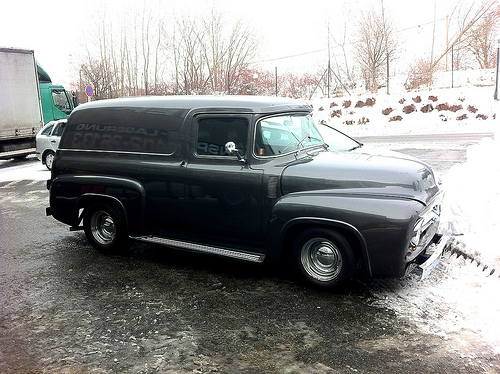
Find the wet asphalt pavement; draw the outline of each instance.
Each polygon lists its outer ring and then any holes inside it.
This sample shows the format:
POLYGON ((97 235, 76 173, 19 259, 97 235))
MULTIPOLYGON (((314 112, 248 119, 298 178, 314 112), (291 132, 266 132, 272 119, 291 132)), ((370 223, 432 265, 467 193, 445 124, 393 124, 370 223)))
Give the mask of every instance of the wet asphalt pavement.
POLYGON ((407 318, 402 318, 381 303, 377 289, 384 286, 383 281, 360 280, 343 292, 323 292, 298 284, 284 271, 201 255, 180 252, 153 245, 135 244, 121 256, 105 256, 92 249, 82 232, 71 232, 63 225, 44 214, 49 199, 44 181, 0 182, 0 373, 312 373, 500 373, 500 356, 487 344, 472 336, 466 350, 459 345, 469 331, 445 337, 423 331, 407 318))

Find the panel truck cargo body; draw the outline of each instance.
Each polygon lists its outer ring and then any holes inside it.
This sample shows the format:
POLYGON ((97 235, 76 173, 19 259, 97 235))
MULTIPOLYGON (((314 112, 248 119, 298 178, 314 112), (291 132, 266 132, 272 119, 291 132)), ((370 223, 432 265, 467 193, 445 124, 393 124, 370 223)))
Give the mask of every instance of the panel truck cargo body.
POLYGON ((37 70, 33 51, 8 48, 0 48, 0 159, 7 159, 15 157, 22 157, 35 152, 35 138, 36 134, 43 124, 41 104, 39 93, 37 70))

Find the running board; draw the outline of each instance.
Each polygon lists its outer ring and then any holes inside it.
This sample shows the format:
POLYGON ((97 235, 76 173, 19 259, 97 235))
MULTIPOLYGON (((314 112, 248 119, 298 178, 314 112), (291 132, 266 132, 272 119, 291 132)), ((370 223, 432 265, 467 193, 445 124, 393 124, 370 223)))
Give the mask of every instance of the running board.
POLYGON ((262 263, 266 257, 262 254, 258 254, 242 252, 230 249, 204 245, 188 242, 152 236, 135 237, 134 239, 139 241, 163 245, 202 253, 206 253, 230 258, 257 263, 262 263))

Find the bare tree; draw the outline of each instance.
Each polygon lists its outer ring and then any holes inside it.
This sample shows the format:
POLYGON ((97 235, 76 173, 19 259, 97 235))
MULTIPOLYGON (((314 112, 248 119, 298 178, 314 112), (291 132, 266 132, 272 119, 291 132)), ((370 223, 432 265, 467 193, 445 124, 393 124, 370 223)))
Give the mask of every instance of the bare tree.
MULTIPOLYGON (((161 13, 148 8, 145 2, 137 6, 135 10, 120 15, 120 21, 112 20, 107 16, 106 5, 96 13, 96 32, 89 42, 86 55, 81 64, 88 67, 98 65, 102 72, 102 76, 110 81, 105 84, 99 83, 101 97, 109 97, 171 93, 180 94, 202 94, 237 91, 244 71, 255 56, 258 44, 251 30, 240 21, 232 22, 224 18, 222 14, 212 10, 211 17, 182 17, 171 23, 168 33, 161 13)), ((81 72, 84 80, 88 72, 81 72)), ((98 79, 95 73, 93 79, 98 79)))
POLYGON ((206 93, 206 76, 204 70, 204 63, 201 43, 197 31, 198 27, 195 21, 191 19, 183 19, 177 23, 179 40, 173 41, 177 48, 176 53, 176 71, 178 75, 176 79, 179 83, 179 93, 184 94, 201 94, 206 93))
POLYGON ((352 73, 349 65, 347 49, 346 50, 347 42, 347 22, 344 23, 343 34, 338 38, 332 37, 333 40, 336 46, 341 49, 342 53, 338 56, 341 57, 343 61, 339 62, 336 54, 333 54, 333 57, 339 76, 345 76, 347 81, 350 82, 352 81, 352 73))
POLYGON ((256 56, 258 43, 254 35, 251 30, 244 26, 241 20, 237 20, 234 25, 229 36, 227 54, 224 65, 224 73, 225 87, 227 87, 227 92, 231 94, 231 89, 238 85, 240 81, 242 73, 248 68, 249 64, 256 56))
POLYGON ((496 62, 495 53, 496 35, 499 28, 500 16, 500 6, 496 6, 482 17, 470 30, 465 36, 464 42, 467 49, 471 52, 481 69, 493 68, 496 62))
POLYGON ((93 87, 94 91, 93 98, 97 100, 101 99, 112 98, 112 86, 113 78, 112 73, 106 68, 106 64, 103 60, 92 59, 90 57, 86 64, 81 65, 81 74, 84 81, 84 85, 89 84, 93 87))
POLYGON ((379 87, 379 79, 383 74, 388 60, 395 55, 395 43, 393 35, 393 31, 391 23, 386 18, 383 4, 382 3, 381 13, 377 14, 373 9, 364 15, 358 26, 357 40, 355 45, 358 61, 365 84, 367 90, 371 92, 377 92, 379 87))
POLYGON ((440 56, 440 57, 432 61, 432 70, 436 67, 444 56, 446 56, 449 51, 456 46, 464 43, 465 37, 470 30, 481 20, 489 13, 498 2, 498 0, 487 0, 480 4, 478 8, 472 7, 468 8, 464 15, 459 17, 459 30, 456 36, 451 43, 449 43, 446 49, 440 56))

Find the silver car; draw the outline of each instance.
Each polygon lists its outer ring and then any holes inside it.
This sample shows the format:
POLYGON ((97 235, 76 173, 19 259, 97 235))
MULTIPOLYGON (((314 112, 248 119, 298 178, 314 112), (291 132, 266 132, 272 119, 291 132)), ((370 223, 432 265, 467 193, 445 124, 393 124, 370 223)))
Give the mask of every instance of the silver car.
POLYGON ((36 155, 38 159, 42 161, 43 165, 44 163, 48 169, 51 170, 56 150, 57 150, 63 130, 66 125, 66 119, 61 119, 63 120, 50 121, 37 133, 36 138, 36 155))

